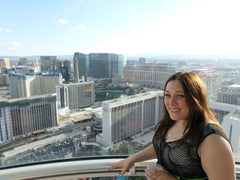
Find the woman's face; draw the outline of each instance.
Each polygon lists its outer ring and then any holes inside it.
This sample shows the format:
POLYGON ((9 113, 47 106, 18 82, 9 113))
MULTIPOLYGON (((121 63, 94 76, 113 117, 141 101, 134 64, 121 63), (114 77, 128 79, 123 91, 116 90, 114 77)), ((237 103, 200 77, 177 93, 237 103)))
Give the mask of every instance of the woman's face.
POLYGON ((181 121, 181 120, 185 121, 188 119, 189 113, 189 108, 187 104, 183 88, 181 84, 178 80, 174 80, 169 82, 168 83, 165 90, 164 98, 164 102, 167 110, 169 114, 171 119, 175 121, 181 121))

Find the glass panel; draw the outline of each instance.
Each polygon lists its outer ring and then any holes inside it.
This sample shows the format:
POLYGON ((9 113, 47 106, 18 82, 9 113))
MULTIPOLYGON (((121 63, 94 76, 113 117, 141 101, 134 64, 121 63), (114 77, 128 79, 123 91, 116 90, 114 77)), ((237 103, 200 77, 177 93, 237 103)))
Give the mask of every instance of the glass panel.
MULTIPOLYGON (((163 116, 163 89, 166 81, 173 73, 183 70, 197 73, 204 82, 208 90, 209 104, 217 119, 223 126, 232 145, 236 162, 240 162, 239 148, 240 142, 239 126, 240 112, 240 55, 239 51, 240 27, 236 22, 240 20, 239 2, 232 0, 217 1, 213 0, 153 1, 92 0, 88 1, 71 1, 14 0, 10 1, 1 1, 0 11, 5 18, 0 18, 0 157, 0 167, 50 160, 74 158, 93 156, 130 155, 139 151, 151 144, 155 126, 163 116)), ((126 179, 134 179, 132 176, 126 179)))

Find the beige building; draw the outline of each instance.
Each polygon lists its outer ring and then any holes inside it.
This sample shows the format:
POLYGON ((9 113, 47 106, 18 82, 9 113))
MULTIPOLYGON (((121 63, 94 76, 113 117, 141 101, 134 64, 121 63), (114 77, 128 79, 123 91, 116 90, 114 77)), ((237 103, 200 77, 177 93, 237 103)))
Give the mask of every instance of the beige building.
POLYGON ((150 87, 154 87, 158 88, 163 89, 166 81, 171 75, 175 73, 175 68, 174 70, 170 64, 149 63, 144 63, 146 64, 130 65, 128 65, 123 68, 123 72, 122 81, 134 83, 136 85, 150 87))
POLYGON ((8 76, 7 74, 1 74, 0 77, 0 86, 8 86, 9 83, 8 76))
POLYGON ((28 63, 28 59, 26 58, 20 58, 20 61, 21 65, 27 65, 28 63))
POLYGON ((56 93, 56 85, 62 84, 62 78, 61 74, 52 74, 37 73, 33 74, 28 74, 24 76, 23 75, 15 74, 10 74, 9 77, 9 82, 10 92, 11 98, 18 98, 34 96, 39 95, 47 94, 56 93))
POLYGON ((2 59, 0 59, 0 68, 5 68, 9 69, 11 67, 10 64, 10 59, 6 58, 2 59))

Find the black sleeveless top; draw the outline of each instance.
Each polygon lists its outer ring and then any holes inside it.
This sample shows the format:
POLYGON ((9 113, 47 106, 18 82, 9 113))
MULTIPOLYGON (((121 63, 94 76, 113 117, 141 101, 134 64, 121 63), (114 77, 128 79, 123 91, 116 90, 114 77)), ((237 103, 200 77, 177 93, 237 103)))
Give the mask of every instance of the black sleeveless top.
POLYGON ((166 142, 164 138, 161 133, 155 132, 153 139, 153 145, 157 155, 159 165, 160 164, 161 165, 168 171, 173 175, 180 176, 178 177, 185 178, 198 178, 207 177, 207 176, 202 167, 200 158, 198 154, 198 148, 202 141, 209 135, 213 134, 217 134, 223 137, 228 140, 227 136, 221 128, 215 124, 212 123, 207 125, 204 129, 203 135, 201 139, 201 141, 197 147, 195 147, 190 143, 190 139, 182 139, 171 142, 166 142))

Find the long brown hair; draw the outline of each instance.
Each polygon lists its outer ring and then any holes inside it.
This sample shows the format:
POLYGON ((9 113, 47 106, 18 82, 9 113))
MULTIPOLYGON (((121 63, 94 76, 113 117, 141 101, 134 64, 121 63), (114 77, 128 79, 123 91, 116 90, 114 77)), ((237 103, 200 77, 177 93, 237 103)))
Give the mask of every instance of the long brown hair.
MULTIPOLYGON (((178 80, 181 84, 183 88, 185 97, 188 105, 190 114, 189 115, 188 119, 188 123, 184 132, 186 132, 185 133, 184 137, 189 138, 190 138, 192 143, 196 146, 200 141, 202 130, 206 125, 207 124, 207 120, 211 120, 212 121, 221 127, 220 123, 218 122, 213 113, 210 109, 208 105, 208 102, 207 91, 203 82, 195 73, 191 72, 182 71, 174 74, 168 79, 165 85, 164 92, 165 94, 166 87, 169 82, 174 80, 178 80)), ((164 109, 163 111, 164 115, 162 120, 158 123, 157 128, 157 132, 161 133, 164 137, 169 129, 175 122, 175 121, 171 119, 164 103, 164 109)))

